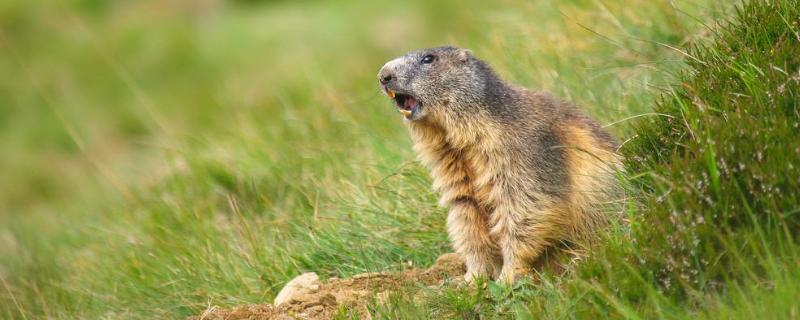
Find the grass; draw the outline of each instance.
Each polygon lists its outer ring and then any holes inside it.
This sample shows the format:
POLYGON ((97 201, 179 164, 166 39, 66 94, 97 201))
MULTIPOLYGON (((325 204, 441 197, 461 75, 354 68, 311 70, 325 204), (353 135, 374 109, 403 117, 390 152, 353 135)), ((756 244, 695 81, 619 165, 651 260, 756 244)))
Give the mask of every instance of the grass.
POLYGON ((800 139, 799 121, 800 47, 800 10, 796 1, 756 2, 738 7, 733 17, 714 30, 714 40, 694 45, 686 53, 688 65, 676 85, 664 91, 654 111, 662 116, 638 123, 634 130, 636 134, 623 150, 627 157, 634 184, 643 188, 640 206, 634 209, 630 231, 619 230, 569 277, 545 279, 543 284, 498 289, 493 283, 476 292, 461 292, 454 295, 475 297, 467 306, 444 293, 435 308, 453 316, 472 317, 476 314, 501 314, 535 318, 592 318, 607 317, 633 319, 665 318, 792 319, 797 317, 799 247, 796 241, 798 226, 798 163, 800 139))
POLYGON ((374 307, 384 318, 417 317, 648 318, 796 318, 794 298, 799 295, 797 228, 798 91, 798 6, 795 0, 751 2, 728 17, 731 7, 704 2, 614 1, 506 2, 492 5, 476 1, 413 2, 179 2, 11 1, 0 4, 0 109, 0 279, 0 316, 10 318, 177 318, 199 313, 210 305, 229 306, 270 301, 287 279, 309 269, 325 277, 430 264, 436 256, 449 250, 443 227, 444 210, 436 207, 427 173, 415 163, 406 132, 387 101, 378 95, 374 77, 381 63, 410 49, 449 43, 471 48, 509 80, 577 101, 624 140, 634 185, 642 196, 630 205, 631 229, 617 231, 571 275, 508 288, 490 283, 478 290, 451 289, 433 293, 421 305, 398 293, 391 305, 374 307))

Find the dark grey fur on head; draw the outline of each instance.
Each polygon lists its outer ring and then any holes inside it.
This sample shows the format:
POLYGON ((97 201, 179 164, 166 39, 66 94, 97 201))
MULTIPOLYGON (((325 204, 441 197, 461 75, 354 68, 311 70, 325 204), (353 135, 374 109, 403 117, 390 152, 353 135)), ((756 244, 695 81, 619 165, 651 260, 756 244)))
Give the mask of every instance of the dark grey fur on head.
POLYGON ((477 111, 487 111, 486 107, 507 105, 507 101, 514 98, 514 90, 496 75, 487 63, 475 57, 470 50, 447 46, 414 51, 386 63, 377 75, 385 90, 392 90, 398 93, 412 95, 420 104, 420 108, 409 120, 418 120, 433 112, 445 112, 454 117, 474 115, 477 111), (432 63, 422 63, 425 56, 433 56, 432 63))

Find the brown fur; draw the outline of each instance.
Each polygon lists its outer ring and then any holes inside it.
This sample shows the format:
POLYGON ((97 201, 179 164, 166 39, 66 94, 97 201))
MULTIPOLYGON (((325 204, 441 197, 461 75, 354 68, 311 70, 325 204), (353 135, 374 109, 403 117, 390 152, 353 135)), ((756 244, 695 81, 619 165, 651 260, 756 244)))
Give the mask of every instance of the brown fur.
MULTIPOLYGON (((521 274, 528 273, 546 251, 563 242, 582 244, 591 242, 598 230, 617 217, 618 208, 613 205, 622 196, 615 173, 621 169, 620 158, 614 151, 616 145, 612 138, 570 104, 559 101, 545 94, 511 86, 499 88, 496 99, 475 98, 467 102, 452 97, 489 95, 482 92, 474 93, 466 84, 454 89, 468 92, 432 91, 447 98, 424 100, 420 89, 407 91, 418 95, 428 104, 406 122, 421 162, 431 170, 434 189, 441 194, 439 204, 449 208, 447 230, 455 250, 465 258, 467 269, 465 277, 468 281, 480 276, 488 276, 511 282, 521 274)), ((491 86, 504 86, 493 79, 482 79, 495 76, 477 66, 460 73, 477 81, 486 81, 491 86)), ((460 60, 446 60, 448 50, 438 59, 445 60, 435 72, 457 67, 460 60)), ((435 80, 428 80, 422 84, 437 86, 435 80)), ((382 70, 380 75, 386 77, 387 72, 396 72, 382 70)), ((458 59, 466 53, 458 50, 458 59)))

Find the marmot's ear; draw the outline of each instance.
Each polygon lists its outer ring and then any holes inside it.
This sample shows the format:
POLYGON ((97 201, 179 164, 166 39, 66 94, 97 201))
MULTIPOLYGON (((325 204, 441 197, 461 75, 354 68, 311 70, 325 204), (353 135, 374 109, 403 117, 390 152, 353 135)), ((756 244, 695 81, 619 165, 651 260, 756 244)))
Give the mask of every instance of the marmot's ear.
POLYGON ((471 57, 473 56, 473 54, 471 50, 467 49, 459 49, 457 56, 460 61, 465 62, 471 57))

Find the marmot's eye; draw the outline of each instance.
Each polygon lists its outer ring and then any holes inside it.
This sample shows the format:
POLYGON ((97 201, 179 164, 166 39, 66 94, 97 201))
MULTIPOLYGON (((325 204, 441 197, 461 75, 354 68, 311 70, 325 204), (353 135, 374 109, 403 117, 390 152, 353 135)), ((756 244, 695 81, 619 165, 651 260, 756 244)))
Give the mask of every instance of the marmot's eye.
POLYGON ((429 64, 433 62, 434 62, 436 56, 429 54, 423 57, 420 62, 424 64, 429 64))

